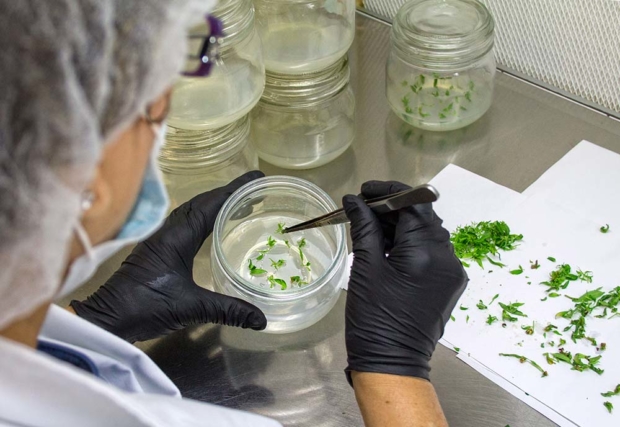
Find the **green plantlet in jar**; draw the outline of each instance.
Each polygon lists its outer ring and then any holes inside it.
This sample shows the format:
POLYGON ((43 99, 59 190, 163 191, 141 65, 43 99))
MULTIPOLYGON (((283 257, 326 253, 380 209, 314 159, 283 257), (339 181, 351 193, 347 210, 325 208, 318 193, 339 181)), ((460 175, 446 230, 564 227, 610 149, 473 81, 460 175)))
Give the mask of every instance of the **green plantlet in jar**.
POLYGON ((279 222, 277 226, 277 230, 275 232, 278 234, 284 234, 284 231, 286 227, 285 223, 279 222))
POLYGON ((475 83, 472 81, 469 82, 469 87, 470 91, 473 91, 475 87, 475 83))
POLYGON ((418 111, 419 115, 423 118, 429 117, 430 115, 429 113, 425 113, 423 112, 423 108, 421 105, 418 109, 418 111))
POLYGON ((271 263, 271 265, 276 271, 285 266, 286 262, 285 260, 281 259, 276 261, 272 259, 270 259, 271 263))
POLYGON ((281 279, 277 278, 276 278, 272 275, 271 274, 268 278, 269 284, 270 282, 270 287, 273 288, 277 285, 281 286, 281 290, 285 290, 287 289, 287 285, 285 281, 281 279))
POLYGON ((445 119, 448 117, 443 113, 439 113, 439 118, 441 119, 445 119))
POLYGON ((469 92, 464 93, 466 94, 464 95, 467 101, 472 102, 471 96, 471 92, 467 91, 469 92))
POLYGON ((437 98, 438 97, 440 96, 439 90, 437 89, 435 89, 431 94, 432 96, 437 98))
POLYGON ((260 276, 266 274, 267 272, 266 270, 262 269, 259 268, 254 265, 251 259, 248 260, 249 263, 248 268, 249 268, 249 272, 251 276, 260 276))
POLYGON ((302 280, 300 276, 292 276, 291 275, 290 280, 291 285, 296 285, 300 286, 308 284, 309 283, 303 280, 302 280))

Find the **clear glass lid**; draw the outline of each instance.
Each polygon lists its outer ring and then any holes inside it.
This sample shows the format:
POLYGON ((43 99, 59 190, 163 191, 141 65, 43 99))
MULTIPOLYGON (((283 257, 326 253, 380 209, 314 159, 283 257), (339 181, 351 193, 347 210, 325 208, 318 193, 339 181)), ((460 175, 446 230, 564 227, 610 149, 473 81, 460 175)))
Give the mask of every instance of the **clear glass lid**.
POLYGON ((392 36, 393 45, 406 57, 414 61, 427 62, 431 65, 462 64, 475 61, 489 52, 493 48, 494 28, 494 21, 489 11, 483 4, 476 0, 412 0, 404 5, 399 11, 394 21, 392 36))

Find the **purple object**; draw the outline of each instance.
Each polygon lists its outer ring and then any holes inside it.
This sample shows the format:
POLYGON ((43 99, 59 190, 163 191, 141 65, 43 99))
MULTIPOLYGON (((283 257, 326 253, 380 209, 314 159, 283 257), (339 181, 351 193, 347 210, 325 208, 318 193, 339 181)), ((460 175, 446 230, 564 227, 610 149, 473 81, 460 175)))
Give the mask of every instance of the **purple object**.
POLYGON ((221 39, 224 35, 223 30, 223 25, 221 21, 213 16, 207 15, 206 20, 210 28, 210 35, 204 39, 203 45, 198 56, 189 56, 193 59, 199 59, 200 64, 196 70, 192 72, 186 72, 182 73, 183 76, 194 77, 205 77, 209 75, 212 69, 213 65, 219 54, 219 47, 221 39))

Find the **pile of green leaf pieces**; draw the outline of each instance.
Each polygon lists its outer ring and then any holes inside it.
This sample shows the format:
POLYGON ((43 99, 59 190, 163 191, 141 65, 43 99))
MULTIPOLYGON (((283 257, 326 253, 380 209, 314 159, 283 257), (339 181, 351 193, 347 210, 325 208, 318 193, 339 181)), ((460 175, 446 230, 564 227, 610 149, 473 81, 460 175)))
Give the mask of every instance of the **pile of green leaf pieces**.
MULTIPOLYGON (((254 277, 266 276, 271 289, 279 285, 281 290, 286 290, 289 286, 284 279, 276 277, 275 274, 278 270, 286 265, 286 260, 282 259, 275 260, 270 258, 271 267, 274 269, 274 272, 268 275, 268 271, 255 265, 251 257, 248 261, 248 266, 249 274, 254 277)), ((301 267, 309 272, 311 271, 311 263, 304 254, 303 249, 307 244, 306 238, 300 238, 295 247, 287 240, 283 240, 284 245, 291 251, 295 252, 299 256, 301 267)), ((258 255, 255 259, 256 262, 262 261, 265 257, 276 245, 279 242, 271 236, 269 236, 264 249, 258 251, 258 255)), ((309 283, 301 278, 301 276, 298 275, 289 277, 290 286, 296 286, 300 287, 309 283)), ((275 234, 284 234, 285 224, 279 222, 275 234)))
POLYGON ((451 239, 456 255, 466 267, 469 267, 469 260, 476 262, 482 269, 484 260, 488 261, 492 264, 501 267, 506 266, 498 260, 490 257, 500 258, 500 250, 507 251, 514 250, 523 238, 522 234, 512 234, 508 225, 503 221, 485 221, 460 227, 451 235, 451 239))
MULTIPOLYGON (((588 291, 578 297, 565 296, 573 303, 570 308, 556 314, 556 318, 568 320, 568 324, 561 332, 554 324, 547 324, 542 330, 545 341, 540 347, 550 347, 554 350, 542 353, 549 365, 566 364, 573 370, 580 372, 591 371, 601 376, 605 371, 598 366, 607 345, 603 342, 599 343, 587 333, 587 318, 590 316, 601 319, 610 319, 620 315, 617 308, 620 304, 620 286, 606 292, 599 288, 588 291), (570 333, 570 340, 576 344, 579 340, 587 340, 599 354, 590 356, 582 353, 572 353, 564 348, 566 341, 563 333, 570 333)), ((469 267, 471 260, 483 268, 485 261, 502 268, 507 266, 501 262, 501 251, 514 250, 523 239, 523 235, 511 233, 509 226, 503 221, 485 221, 457 228, 451 237, 455 252, 465 267, 469 267)), ((550 273, 548 279, 540 284, 546 286, 546 296, 541 301, 562 296, 560 292, 566 291, 572 282, 579 281, 589 283, 593 282, 593 272, 574 269, 568 264, 559 264, 550 273)), ((496 301, 501 310, 501 325, 506 328, 508 322, 515 322, 528 317, 523 309, 524 303, 520 302, 507 303, 496 301)), ((500 353, 500 356, 515 358, 521 363, 529 364, 541 372, 542 377, 548 377, 548 372, 540 364, 522 355, 509 353, 500 353)), ((480 300, 476 307, 480 310, 488 310, 499 297, 498 293, 488 304, 480 300)), ((526 335, 533 335, 535 331, 535 324, 520 326, 526 335)), ((605 397, 620 395, 620 383, 614 390, 601 394, 605 397)), ((488 315, 486 322, 489 326, 500 321, 497 316, 488 315)), ((523 266, 509 272, 518 275, 523 273, 523 266)), ((536 261, 531 263, 531 269, 540 269, 540 264, 536 261)), ((607 401, 603 405, 611 413, 613 405, 607 401)), ((548 261, 556 263, 556 259, 549 256, 548 261)))

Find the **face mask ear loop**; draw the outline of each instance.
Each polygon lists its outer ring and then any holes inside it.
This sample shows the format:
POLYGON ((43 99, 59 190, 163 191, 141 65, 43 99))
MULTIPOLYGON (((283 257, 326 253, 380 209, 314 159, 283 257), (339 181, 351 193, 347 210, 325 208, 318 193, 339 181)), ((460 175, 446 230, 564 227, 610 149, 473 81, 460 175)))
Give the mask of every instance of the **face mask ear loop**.
POLYGON ((87 257, 90 259, 94 259, 93 248, 90 239, 86 231, 80 222, 78 221, 74 228, 76 234, 79 241, 80 241, 81 245, 85 252, 87 257))

